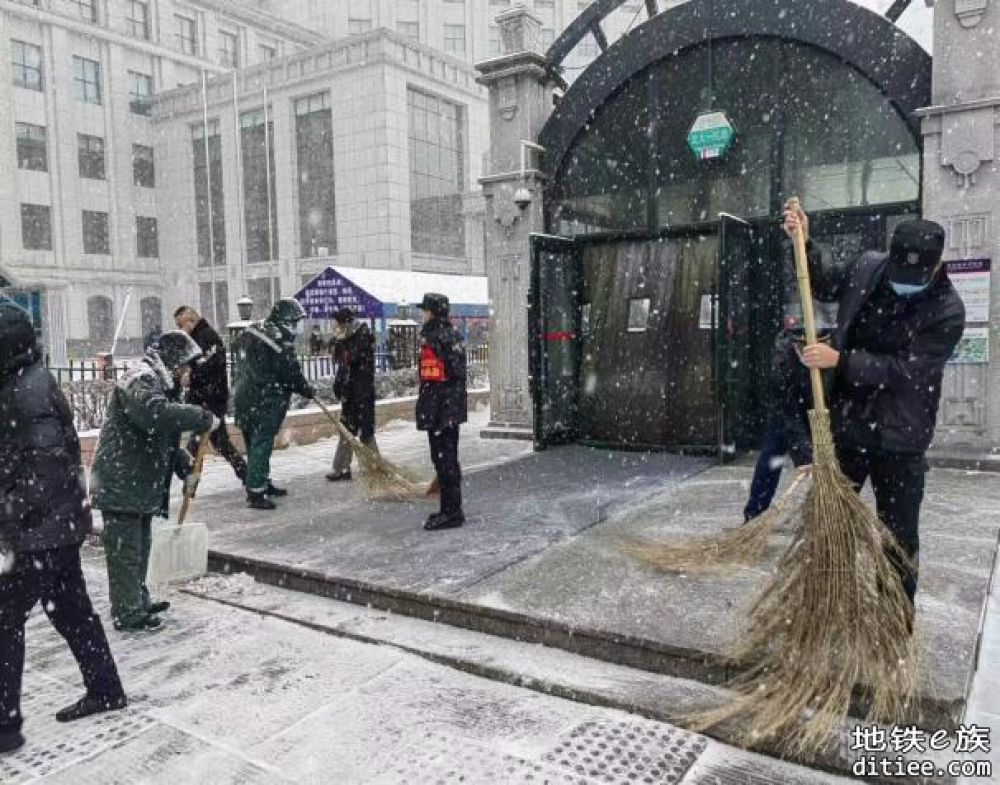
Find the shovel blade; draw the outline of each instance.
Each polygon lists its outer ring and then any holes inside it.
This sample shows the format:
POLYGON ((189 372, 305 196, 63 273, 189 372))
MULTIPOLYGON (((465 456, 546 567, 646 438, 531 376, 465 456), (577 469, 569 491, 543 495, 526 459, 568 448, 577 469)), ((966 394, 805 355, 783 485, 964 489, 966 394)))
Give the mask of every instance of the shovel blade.
POLYGON ((152 533, 152 544, 147 575, 147 584, 151 586, 161 586, 174 582, 200 577, 207 573, 208 550, 208 530, 204 523, 187 522, 182 526, 172 525, 154 526, 152 533))

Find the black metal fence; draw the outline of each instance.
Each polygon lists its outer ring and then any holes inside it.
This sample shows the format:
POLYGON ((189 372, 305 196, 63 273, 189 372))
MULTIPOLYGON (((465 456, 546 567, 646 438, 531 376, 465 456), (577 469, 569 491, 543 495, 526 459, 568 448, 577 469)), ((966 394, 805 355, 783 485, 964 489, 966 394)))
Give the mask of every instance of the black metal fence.
MULTIPOLYGON (((60 384, 79 382, 116 381, 128 368, 128 364, 113 364, 109 366, 96 359, 74 361, 70 360, 66 366, 49 366, 50 371, 60 384)), ((333 359, 328 353, 320 355, 300 355, 298 359, 308 380, 315 381, 333 377, 335 370, 333 359)), ((409 357, 403 360, 391 352, 376 352, 376 372, 385 373, 393 370, 416 369, 416 357, 409 357)), ((467 348, 468 361, 470 365, 488 365, 488 344, 467 348)), ((233 376, 233 364, 230 360, 228 367, 230 382, 233 376)))

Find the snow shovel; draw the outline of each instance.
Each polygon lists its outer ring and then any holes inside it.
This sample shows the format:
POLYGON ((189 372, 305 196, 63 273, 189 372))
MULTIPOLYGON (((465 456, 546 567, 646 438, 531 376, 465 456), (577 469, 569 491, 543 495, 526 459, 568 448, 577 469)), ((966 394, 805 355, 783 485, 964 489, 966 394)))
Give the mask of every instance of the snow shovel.
POLYGON ((370 495, 379 498, 405 498, 425 496, 429 493, 410 473, 387 460, 362 442, 345 427, 339 417, 335 416, 321 400, 313 399, 335 427, 339 435, 346 440, 353 453, 357 457, 362 469, 362 480, 370 495))
MULTIPOLYGON (((207 571, 208 547, 208 532, 205 523, 184 524, 196 489, 185 489, 176 525, 157 526, 152 529, 152 545, 147 576, 147 584, 154 586, 190 579, 204 575, 207 571)), ((210 440, 207 432, 201 435, 191 470, 193 474, 201 475, 210 440)))

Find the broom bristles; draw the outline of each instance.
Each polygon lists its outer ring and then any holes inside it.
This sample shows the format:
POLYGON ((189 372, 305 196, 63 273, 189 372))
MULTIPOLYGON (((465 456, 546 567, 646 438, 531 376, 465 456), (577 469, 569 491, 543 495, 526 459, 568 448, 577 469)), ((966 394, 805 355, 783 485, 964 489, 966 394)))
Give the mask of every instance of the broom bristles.
POLYGON ((809 411, 815 457, 812 484, 802 509, 802 523, 779 562, 776 573, 751 610, 745 638, 730 651, 733 659, 754 663, 727 685, 738 694, 729 704, 682 718, 689 724, 702 730, 729 720, 741 720, 743 741, 748 744, 779 739, 782 747, 797 754, 814 754, 831 742, 833 732, 846 720, 856 684, 867 690, 866 721, 902 722, 916 693, 917 674, 916 659, 910 648, 913 606, 905 592, 895 564, 910 564, 900 546, 842 473, 833 450, 827 411, 809 411))
POLYGON ((352 451, 357 458, 361 468, 361 479, 367 496, 372 499, 393 500, 403 500, 426 495, 426 483, 422 484, 412 473, 394 464, 345 429, 342 423, 338 423, 340 434, 346 438, 352 451))
POLYGON ((757 517, 739 527, 712 536, 692 538, 675 543, 661 543, 639 542, 626 545, 625 550, 637 559, 659 570, 668 572, 703 573, 714 572, 729 566, 739 564, 746 565, 756 563, 763 555, 771 533, 806 475, 800 473, 794 480, 778 501, 757 517))

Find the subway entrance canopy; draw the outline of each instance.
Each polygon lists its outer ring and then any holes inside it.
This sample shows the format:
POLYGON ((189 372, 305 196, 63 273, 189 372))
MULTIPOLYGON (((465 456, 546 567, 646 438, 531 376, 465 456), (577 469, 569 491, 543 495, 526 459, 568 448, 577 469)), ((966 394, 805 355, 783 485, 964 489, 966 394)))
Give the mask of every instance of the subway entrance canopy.
POLYGON ((645 2, 645 16, 611 44, 603 22, 622 3, 616 0, 595 0, 546 53, 550 72, 559 74, 564 57, 589 35, 603 51, 566 89, 536 140, 544 150, 544 234, 533 242, 529 336, 535 439, 540 444, 579 440, 628 446, 708 447, 726 451, 755 446, 763 433, 768 409, 767 370, 783 307, 781 208, 788 196, 799 195, 812 219, 812 235, 842 258, 864 249, 884 249, 896 223, 920 212, 922 144, 916 110, 930 104, 931 60, 927 52, 893 23, 910 3, 900 0, 883 16, 848 0, 691 0, 670 6, 662 0, 645 2))

